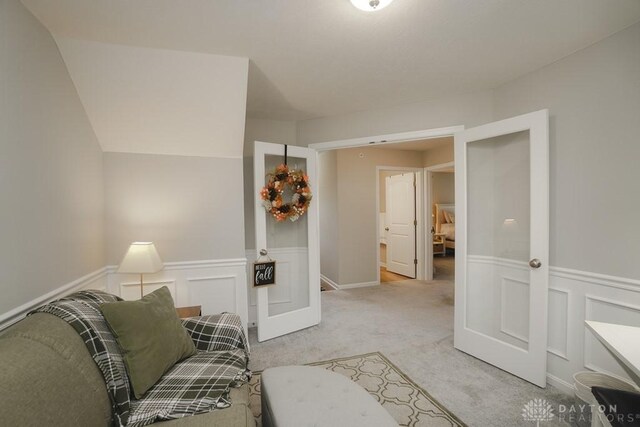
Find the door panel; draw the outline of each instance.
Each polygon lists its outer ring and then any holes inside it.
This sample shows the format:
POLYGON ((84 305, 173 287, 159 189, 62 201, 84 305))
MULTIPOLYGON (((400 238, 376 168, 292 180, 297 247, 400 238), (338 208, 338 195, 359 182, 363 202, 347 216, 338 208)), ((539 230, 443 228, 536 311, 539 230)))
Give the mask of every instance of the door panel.
POLYGON ((415 264, 416 254, 416 230, 415 221, 416 217, 415 194, 415 173, 404 173, 386 178, 386 213, 389 230, 387 237, 387 270, 396 273, 412 278, 416 278, 416 268, 415 264))
MULTIPOLYGON (((256 142, 254 157, 254 184, 256 239, 257 251, 265 249, 269 258, 276 261, 276 284, 265 288, 257 288, 258 340, 263 341, 318 324, 320 320, 320 288, 317 189, 314 185, 317 181, 316 151, 303 147, 287 147, 287 164, 291 170, 304 170, 309 178, 309 183, 314 196, 307 212, 294 222, 287 220, 278 223, 265 209, 259 191, 267 182, 267 174, 273 172, 276 166, 284 163, 285 145, 256 142)), ((289 201, 294 193, 286 188, 282 200, 289 201)))
POLYGON ((456 175, 456 256, 455 347, 543 387, 546 382, 548 260, 548 112, 544 110, 459 132, 455 137, 456 175), (529 265, 536 259, 541 264, 537 269, 529 265))

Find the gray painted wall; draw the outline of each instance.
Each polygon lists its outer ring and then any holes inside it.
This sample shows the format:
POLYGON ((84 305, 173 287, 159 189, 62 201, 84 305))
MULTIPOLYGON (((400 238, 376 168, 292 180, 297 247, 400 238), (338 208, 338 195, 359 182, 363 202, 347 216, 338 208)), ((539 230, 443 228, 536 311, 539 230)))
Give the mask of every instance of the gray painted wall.
POLYGON ((545 108, 550 109, 550 178, 551 182, 550 207, 550 265, 636 279, 640 279, 640 227, 637 222, 640 215, 640 176, 638 165, 640 158, 640 22, 631 27, 564 59, 498 88, 495 92, 495 118, 499 119, 545 108))
POLYGON ((638 279, 640 275, 640 228, 637 224, 640 209, 638 163, 640 156, 640 119, 640 22, 598 43, 543 68, 490 91, 414 104, 305 121, 298 123, 298 141, 303 144, 462 124, 468 127, 545 108, 550 108, 550 232, 550 263, 555 266, 638 279))
POLYGON ((104 153, 107 245, 107 260, 110 265, 119 264, 129 244, 135 240, 154 241, 163 261, 167 262, 215 259, 244 258, 242 174, 242 159, 229 159, 146 154, 104 153))
POLYGON ((339 250, 338 246, 339 238, 338 208, 337 161, 338 152, 334 150, 320 153, 318 159, 319 165, 319 194, 321 194, 321 201, 319 207, 320 251, 321 273, 334 282, 339 283, 339 250))
MULTIPOLYGON (((423 160, 420 152, 365 147, 341 150, 337 151, 337 201, 339 208, 337 218, 339 230, 338 248, 339 260, 339 285, 376 281, 377 276, 377 267, 376 250, 378 246, 376 223, 378 216, 376 209, 376 196, 377 166, 413 167, 420 168, 423 160), (360 153, 364 153, 364 157, 360 157, 360 153)), ((325 231, 321 227, 321 235, 325 231)))
POLYGON ((451 138, 451 143, 444 146, 439 147, 428 150, 423 153, 423 166, 426 167, 444 164, 454 161, 454 147, 453 138, 451 138))
POLYGON ((451 172, 432 172, 432 204, 455 204, 455 175, 451 172))
POLYGON ((297 131, 297 140, 300 145, 360 137, 366 137, 394 133, 461 125, 472 126, 492 121, 492 91, 483 91, 469 94, 453 95, 445 98, 381 109, 376 109, 337 116, 326 117, 298 122, 297 131))
POLYGON ((104 266, 102 153, 55 43, 47 30, 17 1, 1 1, 0 6, 0 125, 0 190, 2 207, 0 211, 0 314, 8 311, 104 266))

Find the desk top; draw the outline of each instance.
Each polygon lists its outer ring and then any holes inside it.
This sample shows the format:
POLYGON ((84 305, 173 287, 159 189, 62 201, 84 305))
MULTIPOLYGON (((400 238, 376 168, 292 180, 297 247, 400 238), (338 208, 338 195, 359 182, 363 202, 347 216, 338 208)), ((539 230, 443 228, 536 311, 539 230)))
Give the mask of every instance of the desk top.
POLYGON ((585 321, 587 326, 612 354, 640 379, 640 327, 629 326, 592 321, 585 321))

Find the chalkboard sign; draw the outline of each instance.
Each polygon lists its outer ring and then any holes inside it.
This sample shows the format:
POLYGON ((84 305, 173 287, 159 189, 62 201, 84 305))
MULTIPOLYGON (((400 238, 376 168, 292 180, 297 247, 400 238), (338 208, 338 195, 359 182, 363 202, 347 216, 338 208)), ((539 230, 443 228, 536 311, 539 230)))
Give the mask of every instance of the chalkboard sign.
POLYGON ((271 261, 267 262, 258 262, 254 263, 254 287, 256 287, 275 284, 276 265, 276 261, 271 261))

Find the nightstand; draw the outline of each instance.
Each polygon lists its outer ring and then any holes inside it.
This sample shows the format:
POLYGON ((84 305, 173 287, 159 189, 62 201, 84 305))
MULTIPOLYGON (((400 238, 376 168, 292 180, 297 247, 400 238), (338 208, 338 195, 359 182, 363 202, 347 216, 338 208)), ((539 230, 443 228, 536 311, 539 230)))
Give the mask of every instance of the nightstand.
POLYGON ((445 256, 446 254, 445 238, 446 234, 442 233, 434 233, 433 236, 433 254, 436 255, 441 255, 445 256))
POLYGON ((185 318, 192 317, 201 316, 201 306, 197 305, 199 306, 180 307, 176 308, 176 312, 177 312, 179 318, 185 318))

